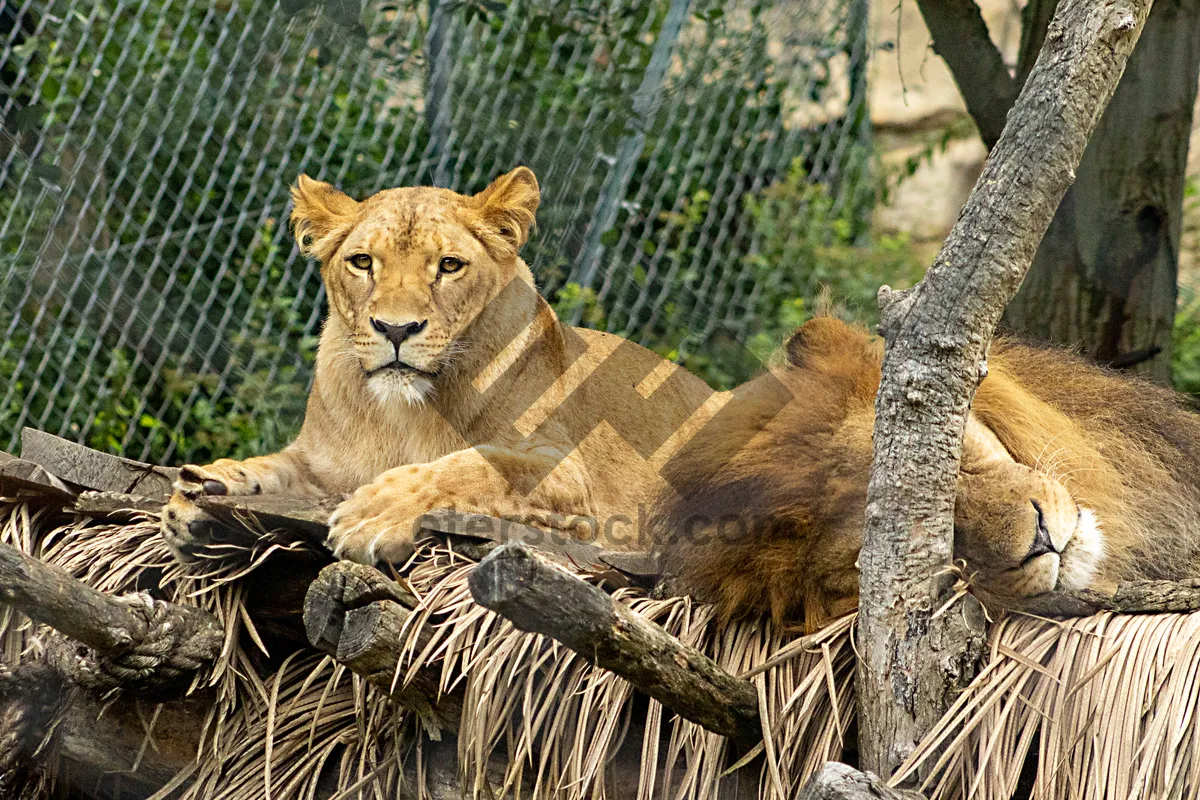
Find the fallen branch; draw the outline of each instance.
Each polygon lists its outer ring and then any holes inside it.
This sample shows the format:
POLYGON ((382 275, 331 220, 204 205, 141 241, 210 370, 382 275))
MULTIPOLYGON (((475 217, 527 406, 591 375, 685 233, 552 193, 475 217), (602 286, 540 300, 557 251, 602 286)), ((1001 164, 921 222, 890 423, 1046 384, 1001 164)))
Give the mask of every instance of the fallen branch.
POLYGON ((1073 617, 1088 616, 1104 611, 1123 613, 1184 613, 1200 611, 1200 579, 1188 579, 1181 582, 1154 580, 1129 582, 1121 585, 1111 594, 1088 590, 1073 592, 1055 592, 1023 600, 1016 608, 1021 611, 1041 616, 1056 617, 1073 617))
POLYGON ((876 406, 873 461, 860 563, 859 669, 857 683, 862 764, 878 774, 889 776, 947 710, 954 692, 970 680, 982 648, 982 636, 957 609, 935 614, 951 595, 953 510, 964 429, 973 393, 983 375, 985 354, 1003 310, 1016 292, 1081 159, 1088 140, 1115 89, 1149 12, 1150 0, 1063 0, 1049 29, 1042 52, 953 230, 923 281, 908 292, 880 289, 881 325, 886 347, 876 406))
POLYGON ((470 575, 469 585, 475 601, 507 618, 520 630, 545 635, 557 640, 590 661, 628 680, 632 685, 690 721, 751 747, 761 739, 757 692, 750 683, 730 675, 702 653, 679 642, 660 627, 630 611, 599 588, 576 577, 522 544, 515 543, 501 546, 485 557, 470 575))
POLYGON ((309 588, 304 605, 304 621, 309 641, 315 648, 332 656, 352 671, 392 694, 394 700, 418 714, 433 739, 440 739, 441 731, 457 731, 462 715, 461 698, 440 693, 440 672, 433 670, 420 670, 407 682, 397 677, 397 669, 416 652, 421 652, 430 637, 427 631, 418 631, 416 651, 405 647, 405 635, 416 600, 392 580, 374 568, 351 562, 338 562, 325 567, 309 588))
POLYGON ((0 601, 92 649, 92 653, 72 652, 61 665, 69 676, 92 689, 118 688, 167 694, 180 688, 181 682, 218 655, 224 637, 215 619, 200 609, 162 602, 142 593, 116 598, 91 588, 58 567, 40 562, 6 544, 0 544, 0 601))

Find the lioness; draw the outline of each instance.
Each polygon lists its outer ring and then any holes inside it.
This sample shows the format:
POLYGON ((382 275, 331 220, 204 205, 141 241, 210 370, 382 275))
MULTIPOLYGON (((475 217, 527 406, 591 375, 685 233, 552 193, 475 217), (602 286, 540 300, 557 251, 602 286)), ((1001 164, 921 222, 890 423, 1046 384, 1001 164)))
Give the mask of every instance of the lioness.
POLYGON ((474 197, 431 187, 386 189, 360 202, 325 183, 301 176, 294 188, 291 221, 302 252, 320 260, 329 309, 320 338, 314 381, 301 431, 293 443, 274 455, 183 467, 176 492, 164 510, 162 528, 166 541, 181 554, 189 549, 205 515, 188 499, 202 493, 324 495, 353 492, 330 518, 329 542, 338 555, 365 562, 400 561, 410 552, 415 523, 429 510, 445 507, 479 511, 591 537, 613 548, 636 546, 641 507, 662 488, 653 454, 713 393, 702 381, 651 352, 609 334, 564 326, 534 288, 531 271, 518 254, 534 221, 541 193, 533 172, 522 166, 500 177, 474 197))
MULTIPOLYGON (((979 387, 966 428, 955 510, 955 556, 964 559, 977 594, 1000 607, 1055 589, 1110 588, 1125 579, 1172 579, 1200 575, 1200 417, 1186 410, 1175 393, 1093 367, 1066 353, 1037 349, 999 338, 990 348, 988 374, 979 387)), ((754 412, 755 384, 743 391, 748 404, 699 447, 689 448, 663 471, 673 488, 662 499, 659 544, 676 562, 685 586, 720 604, 726 614, 765 609, 777 618, 804 617, 809 629, 857 605, 857 567, 871 463, 875 397, 880 379, 883 343, 863 330, 825 316, 800 327, 786 346, 787 367, 774 373, 797 399, 774 415, 754 412)))

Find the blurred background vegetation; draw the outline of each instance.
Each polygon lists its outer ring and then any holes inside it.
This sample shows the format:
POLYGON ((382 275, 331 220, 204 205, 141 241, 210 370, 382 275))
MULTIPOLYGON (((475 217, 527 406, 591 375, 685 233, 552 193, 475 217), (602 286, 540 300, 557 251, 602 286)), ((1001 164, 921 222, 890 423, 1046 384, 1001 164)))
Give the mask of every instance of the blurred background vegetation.
MULTIPOLYGON (((395 185, 430 183, 473 192, 518 162, 532 166, 544 186, 538 231, 523 254, 563 318, 634 338, 725 389, 754 374, 785 334, 810 316, 824 291, 851 317, 872 324, 878 285, 907 286, 918 280, 936 249, 887 220, 887 210, 911 202, 908 190, 961 143, 979 138, 971 119, 961 114, 908 142, 901 158, 873 126, 867 85, 870 61, 893 60, 893 42, 874 35, 867 0, 608 0, 327 0, 51 0, 0 6, 0 396, 0 449, 14 449, 22 425, 32 425, 110 451, 162 463, 269 452, 287 443, 302 417, 324 302, 316 267, 298 257, 286 227, 287 187, 301 171, 332 182, 358 197, 395 185)), ((1181 389, 1200 392, 1200 298, 1183 290, 1169 343, 1141 365, 1165 356, 1181 389)))

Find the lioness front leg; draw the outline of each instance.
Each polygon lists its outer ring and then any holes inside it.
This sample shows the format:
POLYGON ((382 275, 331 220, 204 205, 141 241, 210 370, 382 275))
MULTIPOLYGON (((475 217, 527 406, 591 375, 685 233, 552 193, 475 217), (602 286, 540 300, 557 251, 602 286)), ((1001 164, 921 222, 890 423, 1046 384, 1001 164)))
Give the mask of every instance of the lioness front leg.
POLYGON ((317 488, 297 456, 287 449, 279 453, 244 460, 222 459, 205 466, 189 465, 182 467, 174 486, 175 491, 164 508, 161 517, 161 532, 166 543, 178 557, 185 557, 207 538, 215 521, 192 502, 194 498, 203 495, 243 495, 287 493, 299 495, 317 494, 317 488))
POLYGON ((337 556, 369 564, 404 562, 415 548, 415 536, 422 517, 431 511, 444 508, 483 513, 553 529, 564 529, 569 519, 595 514, 583 468, 553 448, 534 448, 519 451, 483 446, 453 453, 432 462, 403 466, 387 471, 339 505, 330 519, 329 544, 337 556))

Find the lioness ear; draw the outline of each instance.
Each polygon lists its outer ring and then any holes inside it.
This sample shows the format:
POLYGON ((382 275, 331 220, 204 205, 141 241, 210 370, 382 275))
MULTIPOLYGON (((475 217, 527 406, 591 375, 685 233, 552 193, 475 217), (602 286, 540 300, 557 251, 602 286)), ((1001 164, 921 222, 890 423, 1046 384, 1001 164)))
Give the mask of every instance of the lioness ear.
POLYGON ((497 178, 485 189, 473 198, 478 204, 483 221, 515 249, 519 249, 527 240, 540 202, 540 189, 535 175, 529 168, 521 166, 497 178))
POLYGON ((355 222, 360 204, 328 183, 315 180, 302 173, 291 190, 294 207, 290 218, 291 224, 301 252, 324 261, 334 253, 355 222))

